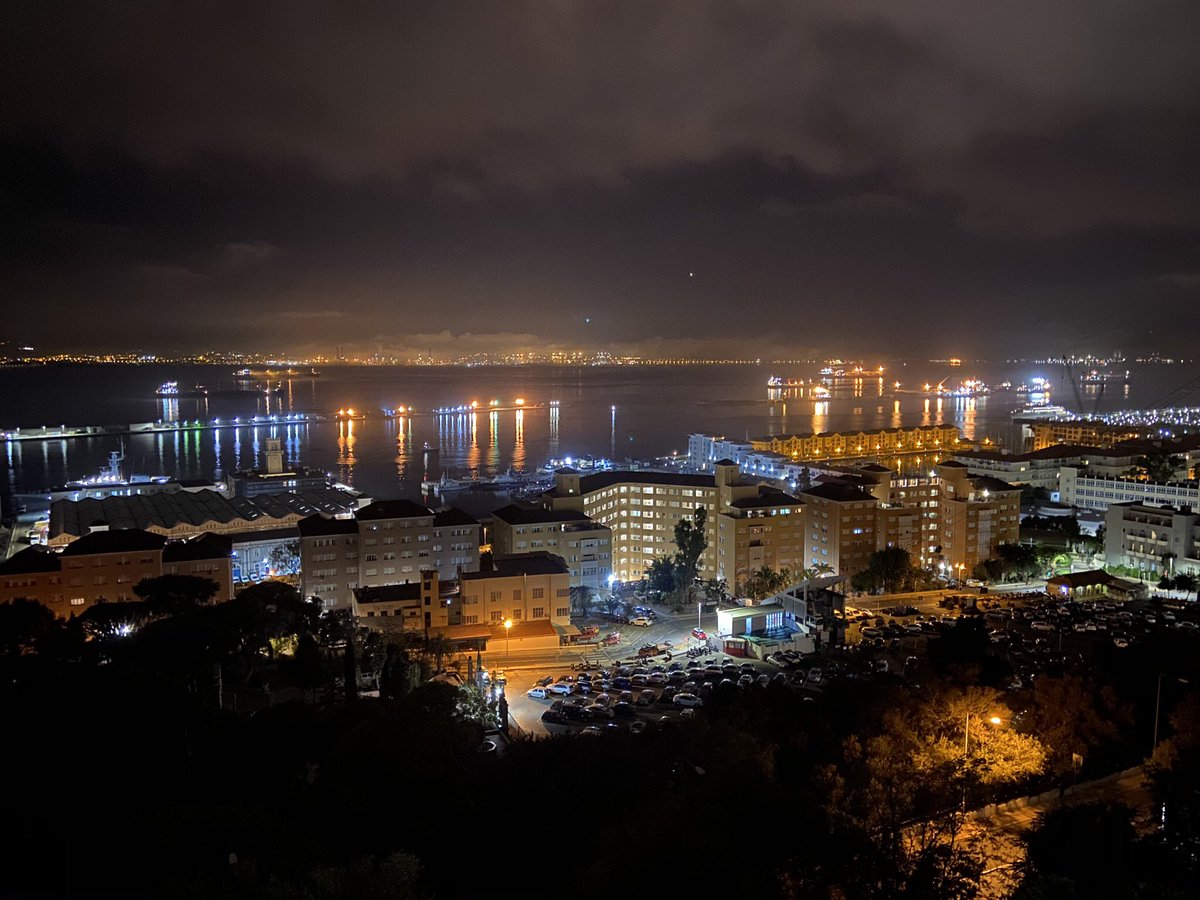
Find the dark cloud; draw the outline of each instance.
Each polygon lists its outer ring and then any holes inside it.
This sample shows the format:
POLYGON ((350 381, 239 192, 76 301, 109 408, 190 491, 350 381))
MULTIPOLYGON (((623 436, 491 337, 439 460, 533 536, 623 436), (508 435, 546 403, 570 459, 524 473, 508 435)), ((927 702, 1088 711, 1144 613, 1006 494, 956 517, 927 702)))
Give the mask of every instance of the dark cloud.
POLYGON ((136 312, 142 340, 367 344, 448 330, 458 342, 525 333, 544 343, 700 341, 717 331, 735 343, 884 345, 1037 340, 1048 307, 1065 323, 1087 314, 1090 334, 1121 333, 1125 308, 1175 308, 1200 248, 1200 33, 1191 3, 1086 2, 1010 5, 957 2, 675 3, 329 4, 304 3, 16 4, 0 42, 0 164, 3 168, 2 274, 18 308, 4 326, 40 343, 114 344, 129 340, 127 320, 97 314, 116 306, 136 312), (81 328, 69 336, 34 311, 57 302, 81 328), (979 315, 1001 308, 1007 332, 981 327, 979 315))

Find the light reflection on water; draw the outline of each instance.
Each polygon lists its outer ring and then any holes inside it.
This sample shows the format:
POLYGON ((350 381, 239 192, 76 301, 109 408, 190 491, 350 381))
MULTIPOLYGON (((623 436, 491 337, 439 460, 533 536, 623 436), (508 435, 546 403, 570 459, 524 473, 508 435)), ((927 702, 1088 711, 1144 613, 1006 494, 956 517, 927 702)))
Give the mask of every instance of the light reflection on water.
MULTIPOLYGON (((285 379, 280 393, 215 391, 206 399, 159 400, 152 391, 166 379, 218 388, 231 372, 210 367, 80 367, 45 368, 36 372, 0 370, 0 424, 31 426, 46 422, 89 424, 148 421, 168 416, 185 421, 295 411, 326 414, 348 404, 371 412, 365 421, 242 426, 125 437, 126 471, 207 480, 262 463, 263 440, 279 438, 288 462, 326 470, 374 497, 418 496, 422 479, 442 473, 493 475, 509 469, 534 469, 550 457, 598 455, 646 458, 685 450, 690 431, 720 432, 739 439, 769 433, 871 429, 953 422, 968 436, 1014 446, 1020 439, 1009 413, 1025 399, 1001 392, 978 398, 933 398, 917 394, 890 394, 876 378, 834 386, 831 398, 814 399, 809 388, 766 390, 768 368, 480 369, 331 368, 318 379, 285 379), (530 407, 385 419, 378 412, 384 406, 410 405, 419 410, 515 396, 527 397, 530 407), (428 467, 426 444, 441 451, 428 467)), ((0 457, 5 471, 0 487, 5 496, 95 474, 123 439, 106 437, 6 444, 0 457)), ((1136 372, 1131 383, 1084 391, 1089 408, 1098 399, 1101 409, 1123 408, 1156 398, 1195 372, 1154 370, 1145 376, 1136 372)), ((970 372, 994 383, 1003 376, 1022 381, 1040 372, 1027 368, 970 372)), ((1073 406, 1069 390, 1055 381, 1054 401, 1073 406)), ((913 384, 927 377, 911 373, 895 376, 913 384)), ((930 371, 927 378, 937 383, 946 373, 930 371)))

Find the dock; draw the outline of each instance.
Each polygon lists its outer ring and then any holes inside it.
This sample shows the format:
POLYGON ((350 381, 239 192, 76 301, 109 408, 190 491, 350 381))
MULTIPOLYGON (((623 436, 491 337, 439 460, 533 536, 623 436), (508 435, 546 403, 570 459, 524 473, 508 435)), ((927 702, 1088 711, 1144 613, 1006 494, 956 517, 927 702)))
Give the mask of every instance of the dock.
POLYGON ((280 415, 241 417, 223 419, 201 420, 159 421, 144 423, 102 425, 21 427, 0 429, 0 441, 7 442, 39 441, 152 434, 170 434, 231 428, 256 427, 284 425, 305 425, 315 422, 326 421, 328 417, 303 413, 292 413, 280 415))

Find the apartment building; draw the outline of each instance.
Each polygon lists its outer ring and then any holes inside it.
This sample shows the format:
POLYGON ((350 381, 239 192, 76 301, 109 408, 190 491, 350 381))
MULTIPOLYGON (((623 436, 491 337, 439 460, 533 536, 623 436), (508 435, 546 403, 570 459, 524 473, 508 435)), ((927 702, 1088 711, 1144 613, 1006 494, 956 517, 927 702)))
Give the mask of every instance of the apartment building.
POLYGON ((548 552, 560 556, 568 566, 572 586, 581 586, 599 590, 607 588, 612 570, 612 531, 608 526, 593 520, 580 511, 565 509, 555 510, 538 507, 531 508, 510 504, 492 513, 490 531, 493 554, 498 557, 541 552, 548 552))
POLYGON ((812 460, 915 453, 948 454, 960 448, 962 441, 958 427, 947 424, 917 426, 910 428, 888 428, 849 432, 829 432, 768 435, 752 439, 751 443, 755 451, 771 451, 793 459, 808 459, 812 460))
POLYGON ((765 490, 753 496, 734 499, 717 517, 717 578, 723 578, 735 591, 753 573, 762 568, 800 570, 805 567, 804 504, 796 497, 780 491, 765 490))
POLYGON ((301 588, 305 597, 318 597, 327 609, 350 608, 357 588, 419 582, 422 570, 436 570, 443 581, 455 578, 460 571, 475 571, 479 568, 480 523, 458 508, 435 511, 410 500, 375 501, 359 509, 353 519, 332 519, 321 515, 309 516, 298 523, 301 548, 301 588))
POLYGON ((560 470, 555 477, 555 487, 543 497, 548 509, 578 511, 610 528, 612 535, 613 572, 620 581, 635 581, 642 578, 646 569, 655 559, 675 554, 674 531, 680 519, 692 517, 698 508, 705 509, 707 548, 700 561, 700 578, 718 577, 718 513, 730 509, 733 501, 760 495, 759 482, 742 479, 737 465, 729 460, 718 460, 711 475, 641 471, 607 471, 586 475, 570 470, 560 470))
POLYGON ((939 519, 941 530, 941 548, 937 561, 948 573, 960 578, 968 577, 978 563, 995 556, 997 547, 1003 543, 1016 543, 1019 538, 1020 506, 1020 489, 1006 482, 987 476, 971 475, 965 464, 951 461, 937 465, 936 472, 941 481, 939 499, 939 519))
POLYGON ((852 575, 866 568, 872 553, 877 549, 876 520, 879 499, 860 486, 836 481, 826 481, 799 494, 805 505, 804 520, 807 566, 829 566, 834 574, 852 575))
POLYGON ((168 542, 163 536, 136 529, 97 530, 74 541, 60 552, 41 547, 31 547, 0 563, 0 602, 21 598, 37 600, 61 618, 78 615, 97 603, 139 600, 133 589, 142 580, 170 574, 211 578, 219 585, 214 600, 221 602, 232 598, 231 543, 228 538, 209 534, 199 535, 187 540, 168 542))
POLYGON ((1200 514, 1191 511, 1197 507, 1178 507, 1131 501, 1110 504, 1105 514, 1105 561, 1107 565, 1126 567, 1144 572, 1147 578, 1156 578, 1163 574, 1181 571, 1200 573, 1200 552, 1197 547, 1200 537, 1200 514))

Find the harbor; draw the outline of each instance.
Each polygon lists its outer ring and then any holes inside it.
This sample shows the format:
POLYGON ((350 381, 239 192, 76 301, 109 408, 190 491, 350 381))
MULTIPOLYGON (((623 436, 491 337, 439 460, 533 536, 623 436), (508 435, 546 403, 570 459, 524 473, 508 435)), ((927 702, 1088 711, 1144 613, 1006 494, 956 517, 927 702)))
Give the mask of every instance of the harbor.
POLYGON ((263 415, 225 419, 165 421, 161 420, 143 423, 102 425, 19 427, 0 430, 0 441, 11 442, 59 440, 151 434, 166 434, 235 428, 280 425, 300 425, 328 420, 327 416, 302 413, 287 413, 276 415, 263 415))

